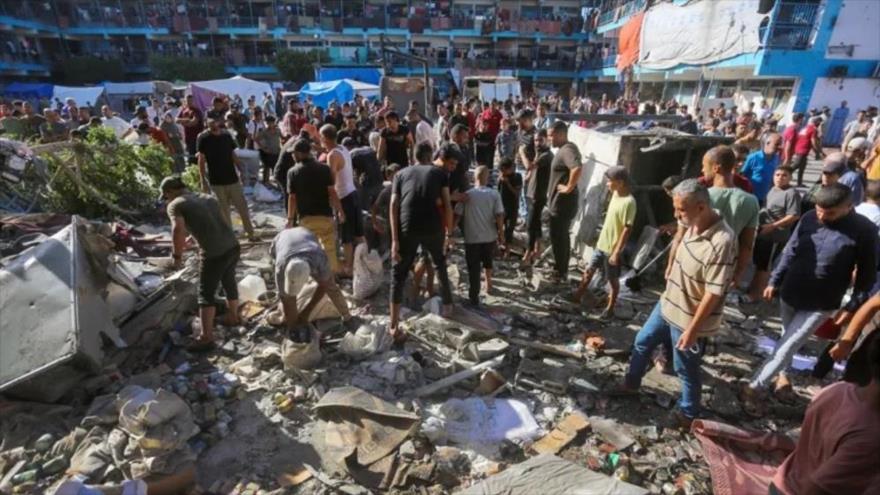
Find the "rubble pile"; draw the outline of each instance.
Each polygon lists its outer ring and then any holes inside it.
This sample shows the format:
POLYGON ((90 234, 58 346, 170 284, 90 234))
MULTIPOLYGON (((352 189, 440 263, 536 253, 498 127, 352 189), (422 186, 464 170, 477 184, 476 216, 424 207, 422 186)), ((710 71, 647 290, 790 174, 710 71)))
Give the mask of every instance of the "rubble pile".
MULTIPOLYGON (((279 325, 273 271, 266 240, 283 222, 283 211, 260 205, 254 217, 265 242, 243 244, 239 272, 242 326, 217 326, 218 347, 209 353, 190 353, 183 344, 198 322, 192 292, 194 259, 181 271, 171 271, 153 258, 167 255, 168 228, 143 226, 112 230, 117 256, 148 267, 134 278, 151 285, 150 298, 141 294, 117 325, 124 345, 104 344, 104 361, 52 404, 23 400, 12 392, 0 402, 0 493, 51 493, 71 482, 120 490, 127 480, 144 480, 146 484, 197 477, 188 493, 246 494, 293 493, 533 493, 527 473, 555 473, 553 483, 579 483, 587 491, 622 493, 702 494, 712 492, 709 470, 697 438, 666 423, 678 393, 678 380, 659 365, 646 376, 641 396, 623 398, 607 393, 624 376, 631 340, 657 300, 657 279, 638 294, 624 290, 615 320, 598 321, 589 305, 603 298, 592 292, 581 305, 570 302, 570 287, 550 284, 548 266, 525 270, 513 258, 496 263, 494 291, 479 308, 458 306, 449 317, 440 316, 439 300, 422 297, 413 287, 404 314, 409 340, 396 348, 386 333, 389 278, 386 269, 376 291, 372 278, 344 282, 356 318, 344 324, 329 303, 316 309, 310 326, 321 335, 320 343, 296 344, 279 325)), ((706 357, 703 400, 709 416, 752 429, 793 433, 807 400, 808 378, 793 371, 797 405, 771 403, 773 414, 755 420, 742 414, 735 389, 761 359, 762 346, 779 328, 771 307, 728 304, 726 330, 714 341, 706 357)), ((359 251, 360 263, 375 277, 375 257, 359 251)), ((450 256, 450 265, 465 266, 458 247, 450 256)), ((129 494, 145 487, 128 483, 129 494)))

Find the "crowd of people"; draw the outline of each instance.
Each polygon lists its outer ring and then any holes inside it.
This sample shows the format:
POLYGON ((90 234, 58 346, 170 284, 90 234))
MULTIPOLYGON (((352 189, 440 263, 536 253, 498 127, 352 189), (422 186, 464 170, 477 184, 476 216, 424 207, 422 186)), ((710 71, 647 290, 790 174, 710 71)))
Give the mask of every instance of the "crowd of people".
MULTIPOLYGON (((201 248, 199 299, 202 326, 194 339, 194 350, 212 347, 217 287, 222 285, 232 320, 238 303, 235 270, 241 248, 231 226, 230 208, 238 210, 247 238, 256 238, 243 189, 240 149, 258 150, 262 165, 259 181, 283 190, 288 225, 275 239, 272 250, 285 325, 299 341, 314 338, 301 327, 319 298, 326 292, 346 319, 351 317, 336 281, 353 275, 353 255, 359 243, 389 253, 391 262, 389 333, 397 342, 407 337, 399 324, 407 278, 433 296, 436 276, 445 315, 453 305, 447 254, 459 241, 463 244, 469 288, 465 304, 479 308, 483 294, 492 292, 492 266, 499 256, 510 259, 519 229, 527 240, 519 261, 525 268, 541 262, 546 223, 554 283, 567 287, 571 262, 571 227, 583 200, 579 188, 584 152, 569 137, 571 123, 552 115, 558 111, 644 114, 647 128, 654 114, 683 114, 680 131, 732 139, 704 154, 701 177, 669 177, 664 181, 677 221, 661 228, 672 236, 662 296, 635 338, 626 377, 614 394, 637 394, 642 378, 655 359, 680 378, 682 392, 671 421, 685 428, 700 415, 701 367, 706 342, 721 330, 724 305, 735 299, 742 307, 778 298, 783 331, 772 352, 742 387, 740 399, 748 414, 763 415, 769 393, 782 397, 793 392, 786 371, 795 355, 822 325, 839 329, 840 336, 825 349, 813 374, 824 378, 834 361, 848 360, 844 381, 822 389, 808 409, 800 444, 775 479, 770 493, 862 493, 880 482, 875 473, 880 446, 875 440, 880 432, 880 340, 871 320, 880 307, 877 276, 880 221, 880 121, 875 107, 867 108, 849 125, 821 115, 797 115, 781 130, 766 104, 741 110, 722 106, 692 116, 686 106, 669 102, 525 97, 498 101, 451 99, 438 104, 433 121, 415 100, 398 109, 392 100, 333 102, 325 110, 308 100, 277 101, 265 94, 262 102, 217 96, 204 113, 188 96, 180 104, 170 99, 140 108, 129 123, 105 109, 95 118, 71 101, 40 116, 27 104, 0 107, 0 125, 52 142, 95 125, 109 126, 120 137, 162 143, 174 157, 179 173, 189 161, 198 165, 201 193, 188 191, 178 176, 164 180, 161 187, 172 224, 174 261, 180 263, 188 232, 201 248), (295 295, 311 277, 319 284, 317 295, 304 308, 297 308, 295 295), (823 160, 820 181, 808 188, 802 182, 810 157, 823 160)), ((599 237, 579 284, 571 287, 573 300, 579 303, 598 274, 609 284, 608 297, 599 319, 614 319, 620 276, 638 209, 628 168, 613 165, 604 172, 609 199, 599 237)))

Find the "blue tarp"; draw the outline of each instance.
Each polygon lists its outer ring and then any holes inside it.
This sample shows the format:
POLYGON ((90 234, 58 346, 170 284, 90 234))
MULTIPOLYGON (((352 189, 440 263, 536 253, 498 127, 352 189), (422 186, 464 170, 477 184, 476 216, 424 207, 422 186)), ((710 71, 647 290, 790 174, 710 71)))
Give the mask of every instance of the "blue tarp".
POLYGON ((379 84, 383 73, 378 68, 352 67, 323 67, 316 70, 319 81, 332 81, 344 79, 350 79, 371 84, 379 84))
POLYGON ((298 96, 300 101, 305 101, 308 95, 312 97, 312 101, 315 105, 327 108, 330 102, 334 100, 340 104, 354 99, 354 90, 348 82, 339 80, 338 81, 318 82, 312 82, 308 83, 301 88, 298 96))
POLYGON ((54 85, 46 83, 28 83, 14 82, 5 86, 3 90, 4 94, 24 98, 49 98, 53 95, 54 85))

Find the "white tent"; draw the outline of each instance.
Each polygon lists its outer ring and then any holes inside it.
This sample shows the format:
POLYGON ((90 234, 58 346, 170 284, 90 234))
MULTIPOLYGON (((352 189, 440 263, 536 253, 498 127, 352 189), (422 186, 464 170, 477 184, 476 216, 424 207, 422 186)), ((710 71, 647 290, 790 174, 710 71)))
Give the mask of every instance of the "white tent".
POLYGON ((145 81, 141 82, 120 83, 104 82, 104 88, 108 95, 142 95, 151 94, 154 92, 155 86, 152 81, 145 81))
POLYGON ((89 104, 93 106, 97 104, 98 100, 104 92, 104 87, 100 86, 86 87, 69 87, 56 85, 53 89, 53 98, 56 98, 63 102, 68 98, 72 98, 78 105, 82 106, 89 104))
MULTIPOLYGON (((189 83, 189 90, 195 97, 198 103, 204 104, 204 97, 205 93, 221 94, 229 96, 231 98, 238 94, 243 101, 247 101, 252 95, 259 105, 262 101, 264 93, 274 94, 271 85, 267 83, 253 80, 240 76, 236 76, 228 79, 193 82, 189 83)), ((199 105, 206 107, 208 105, 199 105)))
POLYGON ((349 84, 350 84, 356 95, 360 95, 365 98, 378 98, 380 95, 380 87, 377 85, 349 79, 343 79, 349 84))

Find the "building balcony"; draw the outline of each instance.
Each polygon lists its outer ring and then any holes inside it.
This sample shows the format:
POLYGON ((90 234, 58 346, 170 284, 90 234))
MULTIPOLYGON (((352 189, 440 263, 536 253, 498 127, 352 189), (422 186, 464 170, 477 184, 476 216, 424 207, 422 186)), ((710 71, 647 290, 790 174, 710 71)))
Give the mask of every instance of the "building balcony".
POLYGON ((779 4, 769 28, 764 28, 761 33, 765 48, 776 49, 794 49, 801 50, 809 47, 813 31, 818 18, 819 4, 792 0, 782 0, 779 4))
POLYGON ((624 21, 630 16, 645 8, 648 0, 630 0, 627 2, 616 2, 618 5, 601 14, 598 19, 597 26, 601 27, 608 24, 624 21))

